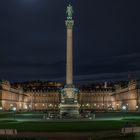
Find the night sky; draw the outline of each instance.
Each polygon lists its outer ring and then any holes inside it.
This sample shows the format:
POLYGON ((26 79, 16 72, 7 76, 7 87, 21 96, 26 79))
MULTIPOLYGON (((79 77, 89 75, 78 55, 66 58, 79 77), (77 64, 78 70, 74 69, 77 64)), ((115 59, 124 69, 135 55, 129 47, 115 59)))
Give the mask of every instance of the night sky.
POLYGON ((132 78, 140 79, 140 4, 139 0, 0 0, 0 79, 10 80, 11 82, 31 80, 55 80, 65 82, 66 50, 66 28, 65 24, 66 14, 66 7, 69 3, 73 5, 74 9, 74 18, 75 22, 74 29, 74 75, 75 83, 80 82, 112 81, 113 80, 128 80, 128 77, 134 79, 132 78))

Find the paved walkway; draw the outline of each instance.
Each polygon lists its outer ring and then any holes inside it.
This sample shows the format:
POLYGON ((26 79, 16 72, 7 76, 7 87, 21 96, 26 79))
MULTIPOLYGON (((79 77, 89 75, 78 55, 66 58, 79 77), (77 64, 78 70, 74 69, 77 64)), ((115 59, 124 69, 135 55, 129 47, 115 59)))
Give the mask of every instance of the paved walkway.
POLYGON ((112 130, 114 131, 107 131, 91 132, 20 132, 18 133, 18 137, 37 137, 48 138, 48 140, 89 140, 90 137, 102 137, 113 136, 117 136, 121 133, 117 130, 112 130))

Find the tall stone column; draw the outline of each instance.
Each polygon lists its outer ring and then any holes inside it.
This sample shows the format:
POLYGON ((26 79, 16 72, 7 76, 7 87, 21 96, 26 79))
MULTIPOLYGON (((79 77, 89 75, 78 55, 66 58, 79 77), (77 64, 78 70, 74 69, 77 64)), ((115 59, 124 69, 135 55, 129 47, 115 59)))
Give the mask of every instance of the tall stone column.
POLYGON ((74 21, 72 19, 72 15, 68 15, 66 22, 67 32, 67 53, 66 68, 66 84, 68 85, 72 85, 73 83, 73 29, 74 21))
POLYGON ((61 91, 61 102, 59 106, 60 110, 60 115, 61 117, 78 118, 79 116, 79 112, 78 95, 79 91, 75 87, 73 84, 73 28, 74 22, 72 18, 73 10, 72 6, 70 5, 68 5, 66 13, 68 14, 66 22, 67 32, 67 52, 66 69, 66 84, 62 90, 61 91))

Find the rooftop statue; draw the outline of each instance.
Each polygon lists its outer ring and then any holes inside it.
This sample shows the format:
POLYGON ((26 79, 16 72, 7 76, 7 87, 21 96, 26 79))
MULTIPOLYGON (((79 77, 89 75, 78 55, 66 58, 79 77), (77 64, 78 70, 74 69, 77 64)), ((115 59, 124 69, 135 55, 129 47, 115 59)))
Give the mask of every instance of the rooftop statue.
POLYGON ((66 13, 68 14, 67 19, 72 19, 73 9, 73 8, 70 4, 67 6, 67 10, 66 13))

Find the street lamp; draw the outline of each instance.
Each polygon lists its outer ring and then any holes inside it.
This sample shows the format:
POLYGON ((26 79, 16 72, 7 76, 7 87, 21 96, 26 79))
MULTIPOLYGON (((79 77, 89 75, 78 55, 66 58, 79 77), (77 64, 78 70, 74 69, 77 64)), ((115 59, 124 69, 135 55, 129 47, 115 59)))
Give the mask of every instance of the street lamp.
POLYGON ((32 109, 32 105, 30 103, 29 107, 30 111, 32 109))
POLYGON ((117 108, 118 111, 119 109, 119 104, 116 104, 117 108))
POLYGON ((123 114, 124 113, 123 117, 125 117, 125 113, 127 108, 124 104, 122 107, 123 114))
POLYGON ((4 108, 0 107, 0 111, 4 110, 2 109, 4 108))
POLYGON ((139 107, 137 104, 136 109, 138 112, 139 107))
POLYGON ((126 111, 126 106, 124 106, 126 105, 122 106, 122 110, 125 111, 126 111))
POLYGON ((26 111, 28 109, 27 105, 25 105, 24 108, 26 111))
POLYGON ((14 121, 15 119, 15 114, 17 109, 15 108, 17 107, 13 107, 13 110, 12 108, 14 115, 13 113, 14 117, 14 121))

